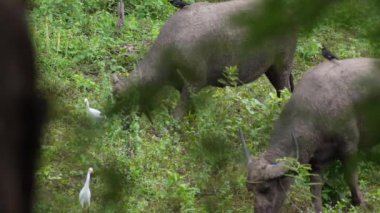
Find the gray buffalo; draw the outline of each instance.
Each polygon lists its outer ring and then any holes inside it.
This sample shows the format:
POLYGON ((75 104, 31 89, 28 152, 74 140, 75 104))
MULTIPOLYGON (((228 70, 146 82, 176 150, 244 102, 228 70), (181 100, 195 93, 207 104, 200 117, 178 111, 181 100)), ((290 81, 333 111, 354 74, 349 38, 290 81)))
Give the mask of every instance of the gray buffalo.
POLYGON ((248 29, 231 21, 231 17, 245 12, 253 13, 260 8, 262 0, 235 0, 218 3, 195 3, 185 7, 173 15, 166 23, 152 47, 143 60, 138 63, 137 67, 126 80, 121 79, 116 75, 112 76, 114 93, 119 94, 128 91, 132 86, 141 85, 172 85, 181 92, 181 99, 175 110, 175 115, 178 119, 183 116, 189 101, 189 88, 196 91, 206 86, 224 86, 219 81, 223 76, 223 72, 226 66, 237 66, 239 71, 238 76, 238 84, 244 84, 254 81, 264 73, 277 91, 287 88, 292 90, 292 81, 291 70, 296 44, 296 38, 295 33, 280 35, 266 41, 254 48, 245 48, 249 39, 248 29))
POLYGON ((353 205, 363 205, 364 201, 358 185, 357 162, 357 153, 359 149, 369 148, 377 143, 371 139, 373 132, 370 128, 374 128, 367 123, 374 121, 365 111, 361 110, 366 103, 376 104, 380 103, 379 85, 380 79, 380 60, 367 58, 354 58, 335 62, 329 61, 322 63, 308 71, 300 81, 291 98, 285 107, 276 123, 271 139, 269 148, 258 158, 253 157, 246 152, 248 159, 247 170, 248 168, 247 187, 255 193, 255 212, 278 212, 286 196, 286 193, 293 179, 286 175, 289 167, 283 162, 278 163, 278 159, 285 157, 294 157, 302 164, 310 164, 312 169, 311 184, 311 191, 314 196, 313 200, 316 213, 322 211, 322 203, 321 194, 322 186, 321 171, 334 160, 340 160, 344 169, 344 178, 351 191, 353 205))

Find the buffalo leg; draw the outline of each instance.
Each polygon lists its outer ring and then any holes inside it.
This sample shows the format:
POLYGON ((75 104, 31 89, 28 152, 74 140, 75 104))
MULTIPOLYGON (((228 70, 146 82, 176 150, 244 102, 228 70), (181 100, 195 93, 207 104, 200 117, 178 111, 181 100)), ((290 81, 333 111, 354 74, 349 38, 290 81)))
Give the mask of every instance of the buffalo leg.
POLYGON ((290 78, 289 74, 284 74, 280 72, 279 73, 279 69, 277 69, 273 66, 265 72, 266 77, 267 77, 270 82, 274 87, 276 89, 277 95, 279 98, 281 95, 281 91, 285 89, 286 88, 292 91, 291 85, 290 80, 291 82, 291 76, 290 78))
POLYGON ((364 201, 363 196, 359 188, 358 174, 357 167, 357 161, 356 157, 351 156, 343 160, 344 172, 344 177, 347 184, 348 185, 351 192, 352 198, 352 204, 355 206, 360 206, 365 204, 364 201))
POLYGON ((347 127, 344 127, 340 130, 345 133, 344 141, 347 145, 346 147, 342 147, 345 154, 341 157, 341 161, 343 166, 344 172, 344 177, 347 184, 351 192, 352 198, 352 204, 356 206, 365 204, 364 202, 362 193, 360 191, 359 186, 357 166, 358 161, 357 156, 358 149, 357 148, 360 138, 356 120, 351 120, 353 121, 347 122, 347 127))

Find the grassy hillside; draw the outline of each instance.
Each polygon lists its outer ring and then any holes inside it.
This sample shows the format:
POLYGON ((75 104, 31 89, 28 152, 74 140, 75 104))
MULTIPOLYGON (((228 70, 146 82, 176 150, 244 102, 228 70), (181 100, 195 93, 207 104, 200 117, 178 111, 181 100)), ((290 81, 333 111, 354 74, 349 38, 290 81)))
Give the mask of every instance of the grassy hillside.
MULTIPOLYGON (((252 196, 246 191, 244 162, 237 133, 240 127, 245 132, 250 150, 256 155, 264 150, 269 140, 272 126, 289 94, 282 99, 277 98, 271 85, 263 77, 251 84, 239 87, 207 88, 192 96, 197 110, 178 123, 170 114, 179 98, 175 89, 167 88, 160 95, 160 104, 153 110, 151 123, 145 115, 135 113, 127 114, 123 111, 109 114, 105 120, 97 123, 87 118, 84 99, 88 98, 92 107, 108 112, 115 102, 111 94, 110 74, 115 72, 125 75, 132 71, 136 62, 144 56, 165 22, 176 10, 165 0, 132 0, 127 2, 125 26, 121 31, 116 28, 117 18, 116 9, 117 1, 91 0, 33 0, 30 6, 30 21, 38 57, 38 66, 41 72, 39 83, 40 90, 50 101, 50 122, 46 125, 37 177, 35 212, 81 212, 78 198, 88 167, 94 167, 94 175, 91 183, 92 197, 92 212, 252 212, 252 196)), ((363 5, 360 0, 351 0, 345 5, 331 8, 311 31, 300 32, 294 69, 295 76, 298 80, 308 68, 322 61, 319 48, 323 42, 341 58, 379 56, 380 52, 367 38, 367 29, 372 23, 380 20, 370 6, 363 5)), ((340 175, 339 166, 335 166, 328 171, 328 181, 323 194, 327 212, 338 212, 349 207, 349 193, 340 175)), ((364 162, 361 166, 360 183, 367 200, 375 210, 380 211, 379 166, 364 162)), ((284 208, 287 212, 312 211, 311 200, 305 174, 300 177, 290 193, 284 208)), ((352 207, 349 211, 356 212, 361 210, 352 207)))

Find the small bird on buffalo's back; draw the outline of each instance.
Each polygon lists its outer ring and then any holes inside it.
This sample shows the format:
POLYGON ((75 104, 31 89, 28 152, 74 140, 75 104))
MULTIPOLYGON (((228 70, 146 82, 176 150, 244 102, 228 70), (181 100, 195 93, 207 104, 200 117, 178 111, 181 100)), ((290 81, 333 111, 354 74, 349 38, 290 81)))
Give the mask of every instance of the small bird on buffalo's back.
POLYGON ((340 59, 336 56, 329 50, 323 45, 322 46, 322 50, 321 48, 322 55, 324 58, 330 61, 335 61, 340 59))
POLYGON ((181 0, 169 0, 170 3, 174 6, 181 9, 186 6, 191 4, 184 2, 181 0))

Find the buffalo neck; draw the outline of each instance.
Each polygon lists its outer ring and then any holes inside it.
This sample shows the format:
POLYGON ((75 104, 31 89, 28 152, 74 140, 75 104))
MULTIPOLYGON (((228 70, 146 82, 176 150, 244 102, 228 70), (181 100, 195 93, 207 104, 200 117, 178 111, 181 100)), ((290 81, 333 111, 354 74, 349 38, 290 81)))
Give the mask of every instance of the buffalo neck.
POLYGON ((314 132, 310 132, 309 125, 301 124, 296 122, 292 122, 287 125, 277 125, 272 136, 269 149, 265 152, 263 156, 267 161, 271 163, 275 163, 277 159, 280 159, 286 157, 294 158, 298 160, 302 164, 308 163, 316 149, 317 144, 316 139, 314 132))

